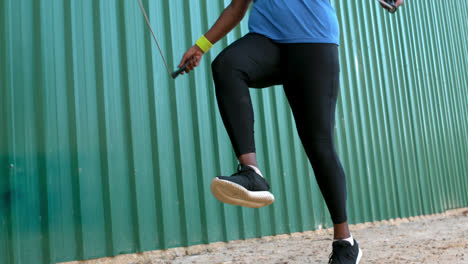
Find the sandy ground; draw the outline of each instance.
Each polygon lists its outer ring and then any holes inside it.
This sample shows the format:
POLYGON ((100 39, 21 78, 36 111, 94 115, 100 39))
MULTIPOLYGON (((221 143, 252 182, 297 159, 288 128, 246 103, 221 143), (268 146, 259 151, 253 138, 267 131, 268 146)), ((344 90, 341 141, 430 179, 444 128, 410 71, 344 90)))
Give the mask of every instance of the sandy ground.
MULTIPOLYGON (((360 263, 420 263, 457 264, 468 263, 468 208, 461 208, 434 215, 417 217, 406 219, 395 219, 372 223, 365 223, 350 226, 351 231, 363 251, 363 256, 360 263)), ((222 242, 185 248, 181 248, 148 252, 141 254, 134 254, 96 260, 71 263, 93 263, 158 264, 169 264, 192 263, 207 264, 274 263, 278 264, 307 263, 327 263, 331 248, 332 229, 321 230, 245 240, 232 241, 227 243, 222 242)))

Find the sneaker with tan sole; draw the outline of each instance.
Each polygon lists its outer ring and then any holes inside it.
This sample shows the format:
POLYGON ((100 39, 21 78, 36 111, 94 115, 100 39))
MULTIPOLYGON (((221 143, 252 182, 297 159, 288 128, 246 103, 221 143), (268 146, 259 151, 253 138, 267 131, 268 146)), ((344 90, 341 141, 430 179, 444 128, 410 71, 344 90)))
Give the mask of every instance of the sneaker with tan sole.
POLYGON ((237 172, 230 176, 218 176, 213 179, 211 185, 211 192, 221 202, 229 204, 253 208, 260 208, 272 204, 274 201, 274 195, 269 191, 270 187, 267 181, 263 177, 256 173, 254 169, 247 165, 239 164, 237 172))

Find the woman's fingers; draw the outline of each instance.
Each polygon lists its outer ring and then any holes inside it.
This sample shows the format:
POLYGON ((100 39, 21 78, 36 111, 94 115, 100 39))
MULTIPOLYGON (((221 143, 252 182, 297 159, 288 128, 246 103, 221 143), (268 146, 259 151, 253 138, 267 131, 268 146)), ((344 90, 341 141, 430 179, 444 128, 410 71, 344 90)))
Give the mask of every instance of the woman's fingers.
POLYGON ((186 68, 185 73, 189 73, 191 71, 196 67, 199 66, 201 60, 201 56, 194 56, 191 58, 190 59, 189 63, 188 63, 186 68))
POLYGON ((178 68, 181 68, 188 60, 194 56, 194 53, 192 48, 188 49, 190 50, 187 50, 185 54, 184 54, 182 59, 179 65, 178 64, 178 68))
POLYGON ((192 58, 191 58, 188 64, 187 64, 185 72, 188 73, 193 69, 192 64, 192 58))
POLYGON ((178 68, 180 68, 184 65, 186 60, 187 60, 187 53, 185 53, 181 61, 180 60, 180 65, 179 63, 178 68))
POLYGON ((185 71, 181 74, 188 73, 191 71, 200 64, 200 63, 203 53, 197 50, 196 48, 192 47, 185 53, 178 67, 179 68, 183 67, 185 63, 187 63, 185 71))
POLYGON ((192 58, 190 58, 185 70, 186 73, 188 73, 193 70, 194 66, 193 62, 194 60, 193 56, 192 58))

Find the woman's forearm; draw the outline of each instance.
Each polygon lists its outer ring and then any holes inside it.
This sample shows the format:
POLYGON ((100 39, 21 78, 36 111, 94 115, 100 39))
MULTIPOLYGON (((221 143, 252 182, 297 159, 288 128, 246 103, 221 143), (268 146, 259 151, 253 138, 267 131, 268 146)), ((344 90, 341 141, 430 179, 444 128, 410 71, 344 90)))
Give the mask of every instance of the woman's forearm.
POLYGON ((232 29, 238 25, 245 15, 252 0, 233 0, 229 6, 225 8, 225 9, 215 23, 211 28, 205 35, 205 36, 213 45, 229 33, 232 29))
MULTIPOLYGON (((215 23, 211 28, 204 36, 212 44, 214 44, 229 33, 234 27, 238 25, 245 15, 252 1, 253 0, 232 0, 231 4, 227 7, 225 9, 215 23)), ((185 64, 185 73, 188 73, 200 64, 201 59, 203 55, 208 49, 204 50, 196 44, 195 44, 185 53, 178 67, 181 68, 185 64)))

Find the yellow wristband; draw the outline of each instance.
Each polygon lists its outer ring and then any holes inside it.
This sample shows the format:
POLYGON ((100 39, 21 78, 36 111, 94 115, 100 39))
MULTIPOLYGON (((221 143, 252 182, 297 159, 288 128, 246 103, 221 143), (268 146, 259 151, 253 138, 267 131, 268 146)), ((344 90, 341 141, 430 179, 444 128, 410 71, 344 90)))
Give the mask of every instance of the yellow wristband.
POLYGON ((201 50, 205 53, 211 49, 213 45, 203 34, 197 41, 196 44, 201 50))

